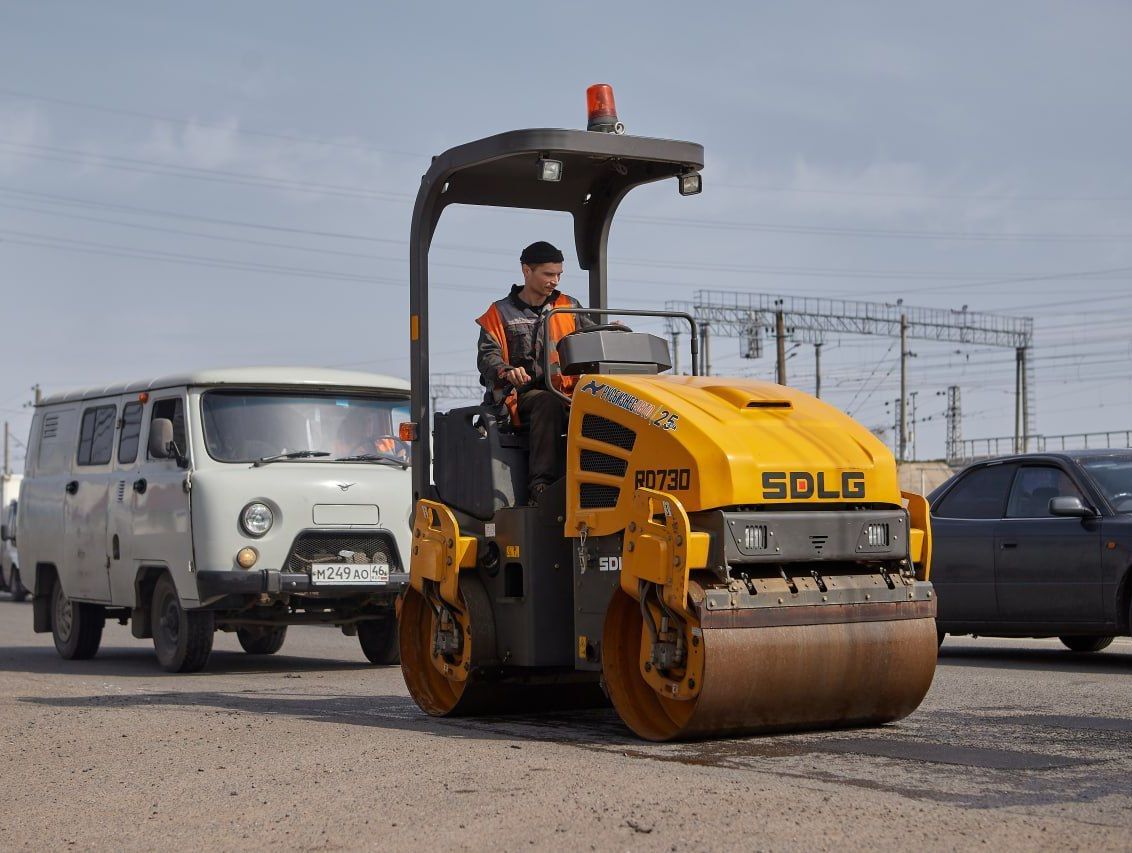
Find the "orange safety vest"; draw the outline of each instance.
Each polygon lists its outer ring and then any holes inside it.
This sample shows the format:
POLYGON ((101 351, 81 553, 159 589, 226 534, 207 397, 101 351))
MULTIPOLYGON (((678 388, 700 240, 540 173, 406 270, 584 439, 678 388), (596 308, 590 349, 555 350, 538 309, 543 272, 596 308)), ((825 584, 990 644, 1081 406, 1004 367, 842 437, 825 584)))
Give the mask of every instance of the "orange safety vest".
MULTIPOLYGON (((547 340, 544 345, 550 349, 551 375, 550 380, 553 387, 565 394, 571 394, 577 381, 577 377, 563 375, 557 368, 560 362, 557 347, 558 342, 565 336, 576 330, 576 314, 554 314, 547 323, 547 340)), ((521 319, 522 309, 516 307, 509 296, 492 304, 476 322, 500 345, 503 362, 509 363, 509 353, 506 332, 507 322, 521 319)), ((512 388, 503 401, 507 408, 514 426, 520 426, 517 392, 512 388)), ((571 308, 580 306, 575 299, 560 293, 551 308, 571 308)))

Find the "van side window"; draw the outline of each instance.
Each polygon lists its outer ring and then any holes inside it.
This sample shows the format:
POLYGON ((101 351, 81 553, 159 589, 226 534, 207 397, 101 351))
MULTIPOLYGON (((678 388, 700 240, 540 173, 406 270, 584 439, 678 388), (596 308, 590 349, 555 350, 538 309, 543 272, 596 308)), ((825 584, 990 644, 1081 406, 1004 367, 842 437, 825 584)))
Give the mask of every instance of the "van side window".
POLYGON ((28 449, 34 458, 34 466, 28 470, 36 476, 55 475, 71 469, 73 455, 78 406, 54 407, 44 413, 38 435, 34 436, 37 445, 28 449))
MULTIPOLYGON (((173 440, 182 453, 188 453, 185 428, 184 408, 182 399, 178 397, 159 400, 154 403, 151 415, 151 421, 161 418, 171 420, 173 427, 173 440)), ((147 454, 147 458, 152 458, 147 454)))
POLYGON ((113 441, 117 410, 115 405, 94 407, 85 411, 81 420, 77 461, 77 465, 103 465, 109 463, 113 452, 113 441))
POLYGON ((121 431, 119 439, 118 456, 119 463, 132 463, 136 460, 139 443, 143 407, 140 402, 132 402, 125 405, 123 410, 121 431))

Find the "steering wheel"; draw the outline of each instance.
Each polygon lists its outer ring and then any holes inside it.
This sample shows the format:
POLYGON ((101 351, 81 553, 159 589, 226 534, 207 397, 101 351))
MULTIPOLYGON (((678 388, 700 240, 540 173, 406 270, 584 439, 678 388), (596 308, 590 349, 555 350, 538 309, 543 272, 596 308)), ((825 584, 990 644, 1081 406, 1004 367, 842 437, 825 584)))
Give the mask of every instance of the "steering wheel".
POLYGON ((384 434, 370 436, 359 440, 345 455, 367 454, 376 452, 381 453, 376 447, 377 442, 387 439, 394 441, 394 450, 387 454, 402 457, 408 457, 407 444, 397 436, 384 434))
POLYGON ((631 332, 632 329, 620 323, 605 323, 576 329, 566 336, 577 334, 606 331, 631 332))

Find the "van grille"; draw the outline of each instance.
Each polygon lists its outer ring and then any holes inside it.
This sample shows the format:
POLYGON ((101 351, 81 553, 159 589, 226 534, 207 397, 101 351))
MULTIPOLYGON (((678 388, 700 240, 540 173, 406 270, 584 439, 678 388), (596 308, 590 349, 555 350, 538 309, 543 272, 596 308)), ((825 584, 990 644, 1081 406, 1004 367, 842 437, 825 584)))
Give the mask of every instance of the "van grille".
POLYGON ((596 451, 583 449, 580 455, 580 467, 582 471, 606 474, 621 477, 625 475, 627 468, 627 460, 596 451))
POLYGON ((308 531, 299 534, 293 544, 284 565, 284 570, 290 572, 306 572, 310 563, 329 562, 365 562, 388 563, 391 571, 398 572, 402 571, 395 543, 390 535, 365 532, 308 531), (358 555, 351 560, 339 554, 343 551, 351 551, 358 555), (364 553, 365 559, 360 558, 364 553))
POLYGON ((583 437, 613 445, 627 451, 631 451, 635 445, 636 432, 618 423, 598 415, 585 414, 582 421, 581 433, 583 437))

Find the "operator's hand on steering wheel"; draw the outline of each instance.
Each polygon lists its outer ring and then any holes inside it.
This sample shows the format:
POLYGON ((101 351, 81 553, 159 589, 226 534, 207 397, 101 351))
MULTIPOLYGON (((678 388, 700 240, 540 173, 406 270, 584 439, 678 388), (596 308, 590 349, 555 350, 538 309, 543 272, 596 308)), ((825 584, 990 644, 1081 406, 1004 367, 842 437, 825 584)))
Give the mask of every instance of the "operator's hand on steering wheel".
POLYGON ((513 367, 505 370, 500 374, 500 378, 507 382, 516 388, 519 388, 533 381, 527 371, 522 367, 513 367))

